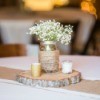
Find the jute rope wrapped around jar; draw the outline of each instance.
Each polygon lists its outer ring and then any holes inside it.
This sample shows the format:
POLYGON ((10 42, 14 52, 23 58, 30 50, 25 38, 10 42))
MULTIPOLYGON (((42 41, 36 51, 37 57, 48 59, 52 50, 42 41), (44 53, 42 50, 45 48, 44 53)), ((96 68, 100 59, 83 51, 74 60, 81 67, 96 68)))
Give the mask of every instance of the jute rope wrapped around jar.
POLYGON ((47 72, 54 72, 59 70, 59 51, 57 50, 53 51, 40 51, 40 60, 42 67, 42 69, 46 71, 47 72))
POLYGON ((46 42, 42 42, 40 45, 39 59, 40 64, 41 62, 42 69, 46 72, 50 73, 59 71, 59 50, 57 50, 56 43, 57 42, 49 41, 44 41, 46 42))

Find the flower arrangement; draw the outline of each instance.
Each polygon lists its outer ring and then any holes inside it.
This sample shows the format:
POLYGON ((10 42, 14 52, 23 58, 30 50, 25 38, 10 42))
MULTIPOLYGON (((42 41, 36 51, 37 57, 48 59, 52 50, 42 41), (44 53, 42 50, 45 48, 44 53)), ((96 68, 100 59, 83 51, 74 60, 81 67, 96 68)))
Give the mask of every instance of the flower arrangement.
POLYGON ((66 45, 69 44, 69 43, 71 39, 71 33, 74 31, 72 29, 73 27, 69 25, 66 25, 64 26, 58 22, 57 22, 54 20, 48 20, 46 21, 41 21, 33 26, 34 27, 29 28, 29 33, 27 34, 33 34, 37 35, 40 40, 43 41, 60 41, 61 43, 66 45))

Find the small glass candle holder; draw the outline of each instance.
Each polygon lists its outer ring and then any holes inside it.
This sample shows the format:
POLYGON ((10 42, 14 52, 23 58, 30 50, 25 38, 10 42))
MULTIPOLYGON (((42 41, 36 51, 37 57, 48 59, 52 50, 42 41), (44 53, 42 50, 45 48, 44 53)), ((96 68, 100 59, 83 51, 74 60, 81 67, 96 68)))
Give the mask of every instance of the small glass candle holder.
POLYGON ((32 63, 31 66, 31 73, 33 77, 39 77, 41 74, 41 64, 39 63, 32 63))
POLYGON ((66 73, 67 74, 72 73, 72 65, 73 65, 71 60, 66 60, 62 62, 62 73, 66 73))

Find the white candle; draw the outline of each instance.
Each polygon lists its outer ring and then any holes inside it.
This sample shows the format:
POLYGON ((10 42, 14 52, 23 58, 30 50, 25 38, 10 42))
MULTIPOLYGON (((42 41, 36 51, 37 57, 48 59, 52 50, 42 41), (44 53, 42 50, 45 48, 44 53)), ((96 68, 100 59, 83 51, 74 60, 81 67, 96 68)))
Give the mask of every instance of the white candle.
POLYGON ((64 61, 62 63, 62 73, 72 73, 72 61, 68 60, 64 61))

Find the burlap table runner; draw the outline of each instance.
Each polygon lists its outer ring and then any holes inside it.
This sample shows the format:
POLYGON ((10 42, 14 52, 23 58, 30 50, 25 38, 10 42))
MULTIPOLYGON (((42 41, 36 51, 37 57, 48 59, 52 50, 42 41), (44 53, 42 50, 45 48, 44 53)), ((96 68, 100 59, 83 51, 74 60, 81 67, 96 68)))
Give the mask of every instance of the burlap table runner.
POLYGON ((14 69, 2 67, 0 67, 0 78, 2 79, 15 80, 16 80, 16 75, 24 70, 14 69))
MULTIPOLYGON (((61 88, 65 89, 75 91, 88 93, 100 95, 100 81, 96 81, 86 80, 81 80, 81 82, 76 84, 72 84, 68 86, 64 87, 61 88)), ((2 67, 0 67, 0 78, 3 79, 16 80, 16 75, 22 71, 24 70, 14 69, 2 67)))

